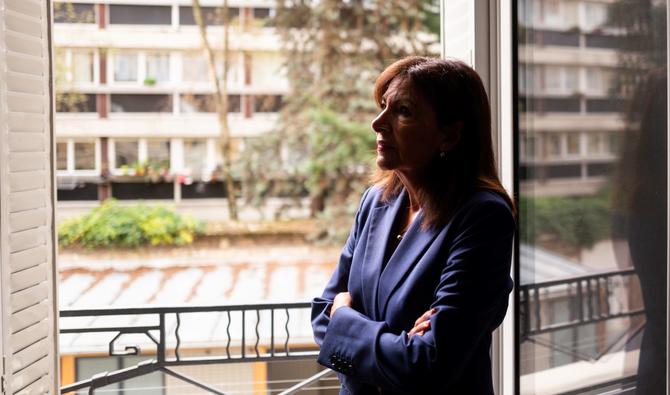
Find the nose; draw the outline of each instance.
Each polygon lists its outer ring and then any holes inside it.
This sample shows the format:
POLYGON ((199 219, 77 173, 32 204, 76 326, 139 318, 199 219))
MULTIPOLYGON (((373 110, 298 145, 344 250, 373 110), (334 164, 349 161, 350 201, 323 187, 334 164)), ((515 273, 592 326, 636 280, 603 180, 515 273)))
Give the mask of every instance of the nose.
POLYGON ((372 129, 377 133, 382 133, 388 130, 389 129, 387 123, 386 117, 387 107, 380 112, 372 122, 371 125, 372 129))

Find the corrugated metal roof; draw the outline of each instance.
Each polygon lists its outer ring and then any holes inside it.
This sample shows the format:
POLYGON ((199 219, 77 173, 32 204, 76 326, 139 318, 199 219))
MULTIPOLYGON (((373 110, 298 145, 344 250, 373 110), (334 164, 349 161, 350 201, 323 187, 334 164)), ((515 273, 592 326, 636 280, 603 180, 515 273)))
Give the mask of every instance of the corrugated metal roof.
MULTIPOLYGON (((126 260, 122 262, 104 261, 90 261, 66 262, 62 265, 59 300, 61 309, 151 306, 208 305, 225 305, 308 301, 321 293, 336 264, 337 253, 312 257, 304 251, 292 257, 277 256, 277 260, 258 259, 254 256, 248 256, 252 261, 230 261, 208 263, 202 258, 191 264, 185 264, 183 260, 138 261, 126 260)), ((589 269, 569 259, 539 248, 521 245, 522 283, 539 281, 588 273, 589 269)), ((179 333, 184 347, 219 347, 227 342, 228 318, 224 313, 193 313, 183 315, 179 333)), ((61 327, 111 326, 116 327, 127 325, 156 325, 156 317, 142 316, 108 316, 88 318, 70 318, 61 320, 61 327)), ((63 335, 60 340, 62 352, 85 352, 105 350, 113 335, 108 333, 63 335)), ((312 341, 309 312, 295 312, 289 323, 292 341, 304 343, 312 341)), ((124 335, 120 346, 138 344, 150 345, 149 339, 142 335, 124 335)), ((233 339, 241 337, 241 318, 233 314, 230 331, 233 339)), ((255 344, 255 314, 247 318, 246 335, 255 344)), ((269 317, 262 311, 259 332, 269 334, 269 317)), ((277 335, 283 335, 284 312, 279 310, 276 314, 277 335)), ((166 318, 172 341, 176 324, 174 314, 166 318)), ((283 338, 277 342, 283 344, 283 338)))
MULTIPOLYGON (((142 266, 127 264, 117 268, 106 265, 101 268, 91 264, 83 266, 65 265, 60 274, 60 309, 73 309, 115 307, 248 304, 308 301, 321 293, 334 268, 336 256, 332 260, 285 262, 248 262, 213 264, 142 266)), ((225 346, 227 339, 228 316, 223 313, 191 313, 182 315, 179 333, 184 348, 204 348, 225 346)), ((96 352, 105 350, 114 334, 107 333, 63 334, 60 339, 61 352, 68 353, 96 352)), ((126 325, 156 325, 156 316, 103 316, 90 318, 69 318, 61 320, 61 327, 118 327, 126 325)), ((312 342, 309 311, 291 312, 289 324, 292 342, 301 343, 312 342)), ((253 346, 255 342, 256 313, 245 316, 247 343, 253 346)), ((137 344, 151 346, 150 340, 143 335, 123 335, 119 347, 137 344)), ((276 340, 277 344, 283 344, 285 313, 278 310, 275 314, 275 335, 281 337, 276 340)), ((259 327, 262 343, 269 343, 269 312, 262 312, 259 327)), ((233 313, 230 331, 233 340, 241 338, 241 317, 233 313)), ((166 320, 172 344, 176 320, 174 315, 167 315, 166 320)))

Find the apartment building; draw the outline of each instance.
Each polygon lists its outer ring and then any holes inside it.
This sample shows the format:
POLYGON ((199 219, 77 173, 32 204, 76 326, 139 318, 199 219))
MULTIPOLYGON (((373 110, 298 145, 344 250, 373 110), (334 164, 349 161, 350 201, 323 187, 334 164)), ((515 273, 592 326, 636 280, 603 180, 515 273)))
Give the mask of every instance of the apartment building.
MULTIPOLYGON (((216 171, 222 159, 217 146, 219 126, 212 96, 216 90, 208 75, 208 65, 190 0, 138 1, 74 1, 55 3, 54 19, 55 77, 59 94, 55 119, 58 200, 100 200, 110 196, 120 199, 192 199, 224 196, 220 173, 216 171)), ((282 61, 279 38, 271 24, 276 5, 270 0, 242 1, 230 0, 229 5, 229 36, 228 77, 229 121, 233 146, 238 153, 244 149, 245 139, 261 136, 275 126, 282 100, 288 89, 288 83, 281 73, 282 61)), ((201 0, 203 15, 208 24, 207 35, 217 57, 217 71, 221 77, 223 69, 223 30, 220 1, 201 0)))
POLYGON ((596 193, 606 182, 618 157, 621 135, 624 129, 625 98, 616 91, 614 78, 621 51, 620 31, 610 23, 610 10, 613 0, 543 0, 519 2, 519 67, 518 74, 520 134, 520 182, 522 191, 532 191, 535 196, 548 195, 582 195, 596 193))

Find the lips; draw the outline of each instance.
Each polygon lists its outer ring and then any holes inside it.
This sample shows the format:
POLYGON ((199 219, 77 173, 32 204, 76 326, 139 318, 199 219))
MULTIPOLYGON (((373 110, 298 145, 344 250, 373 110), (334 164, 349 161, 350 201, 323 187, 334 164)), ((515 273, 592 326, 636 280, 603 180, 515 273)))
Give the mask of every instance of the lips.
POLYGON ((381 141, 377 141, 377 150, 379 151, 383 151, 388 150, 394 148, 394 147, 386 142, 381 141))

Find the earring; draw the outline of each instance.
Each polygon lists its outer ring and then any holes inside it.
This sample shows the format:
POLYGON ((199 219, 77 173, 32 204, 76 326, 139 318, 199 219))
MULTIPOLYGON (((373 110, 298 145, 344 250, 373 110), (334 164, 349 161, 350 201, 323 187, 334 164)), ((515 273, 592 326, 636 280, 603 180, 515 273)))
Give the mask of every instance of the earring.
POLYGON ((440 151, 439 156, 441 160, 442 158, 442 160, 446 159, 446 152, 444 151, 440 151))

